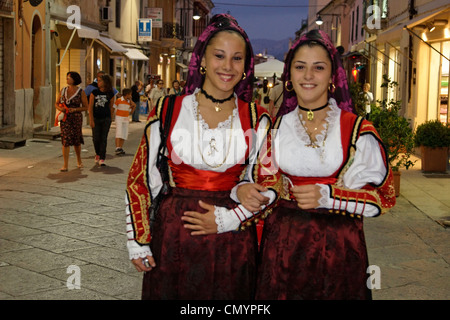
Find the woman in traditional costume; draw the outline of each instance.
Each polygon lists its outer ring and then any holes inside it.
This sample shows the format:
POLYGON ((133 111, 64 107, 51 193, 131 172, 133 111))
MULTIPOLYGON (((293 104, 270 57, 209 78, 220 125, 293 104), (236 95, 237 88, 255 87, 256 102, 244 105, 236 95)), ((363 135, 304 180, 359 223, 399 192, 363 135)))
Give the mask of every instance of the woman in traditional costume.
POLYGON ((363 217, 377 217, 395 205, 395 195, 392 183, 392 173, 387 160, 387 155, 379 135, 371 123, 354 114, 346 77, 339 55, 326 33, 318 30, 313 30, 302 36, 291 48, 286 59, 284 71, 286 78, 283 102, 274 125, 271 141, 271 160, 278 170, 259 181, 264 187, 276 189, 279 200, 272 212, 265 220, 262 241, 262 255, 257 284, 256 299, 371 299, 371 292, 368 283, 368 258, 363 229, 363 217))
MULTIPOLYGON (((338 52, 324 32, 313 30, 302 36, 291 48, 286 59, 284 71, 285 79, 284 100, 267 141, 260 153, 259 162, 250 170, 259 172, 251 180, 243 182, 233 189, 234 195, 244 208, 257 212, 251 215, 241 215, 241 226, 259 218, 265 218, 261 244, 261 256, 257 282, 256 299, 371 299, 371 292, 368 287, 368 259, 363 229, 363 217, 374 217, 383 214, 395 204, 395 194, 392 182, 392 172, 388 165, 386 152, 380 138, 372 124, 354 114, 345 73, 338 52), (263 203, 254 195, 266 189, 267 200, 263 203), (262 206, 266 206, 264 210, 258 210, 262 206)), ((230 215, 227 219, 238 219, 230 215)))
POLYGON ((261 108, 251 103, 254 70, 253 53, 248 37, 231 16, 222 14, 213 17, 210 23, 198 39, 190 62, 188 79, 181 96, 161 98, 149 116, 144 135, 130 170, 127 183, 127 221, 128 247, 130 258, 138 271, 144 271, 142 299, 252 299, 255 287, 257 245, 255 227, 241 232, 221 232, 223 226, 216 226, 215 221, 220 221, 221 213, 238 206, 230 197, 230 190, 248 173, 247 166, 257 158, 257 151, 271 124, 269 115, 261 108), (160 126, 169 129, 166 141, 170 188, 156 211, 156 218, 151 229, 149 208, 163 186, 163 180, 157 162, 161 137, 160 126), (217 216, 212 214, 215 234, 199 237, 192 236, 205 233, 203 226, 199 228, 190 222, 199 222, 194 213, 213 212, 217 211, 217 216), (173 114, 167 119, 168 110, 173 114))

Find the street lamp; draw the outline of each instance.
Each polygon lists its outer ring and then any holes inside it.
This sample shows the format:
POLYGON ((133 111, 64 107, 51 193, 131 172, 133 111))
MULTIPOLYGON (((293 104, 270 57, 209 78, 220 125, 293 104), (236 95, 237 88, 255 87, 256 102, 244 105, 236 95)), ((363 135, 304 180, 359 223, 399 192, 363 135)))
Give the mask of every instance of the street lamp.
POLYGON ((317 17, 315 23, 320 26, 321 25, 322 25, 324 21, 322 20, 321 16, 326 16, 339 17, 342 15, 338 14, 317 14, 317 17))
POLYGON ((198 14, 198 10, 194 9, 194 13, 193 18, 195 20, 199 20, 201 17, 199 13, 198 14))
POLYGON ((323 24, 323 21, 320 15, 317 15, 317 19, 316 19, 315 23, 320 26, 321 25, 323 24))

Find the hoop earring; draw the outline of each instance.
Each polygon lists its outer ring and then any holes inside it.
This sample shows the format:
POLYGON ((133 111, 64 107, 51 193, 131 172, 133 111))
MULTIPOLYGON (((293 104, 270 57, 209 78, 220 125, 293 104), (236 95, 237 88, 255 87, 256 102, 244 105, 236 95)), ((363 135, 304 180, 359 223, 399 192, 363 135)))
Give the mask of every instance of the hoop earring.
POLYGON ((335 83, 331 83, 329 86, 328 91, 329 89, 330 93, 334 93, 336 89, 335 85, 333 84, 335 83))
POLYGON ((200 67, 199 71, 201 75, 205 75, 206 73, 206 67, 200 66, 200 67))
POLYGON ((243 75, 241 80, 245 80, 246 78, 246 74, 247 73, 243 72, 243 75))
POLYGON ((292 82, 290 80, 286 80, 288 81, 285 81, 285 89, 289 92, 293 91, 294 89, 292 85, 292 82), (292 86, 290 89, 288 87, 289 85, 292 86))

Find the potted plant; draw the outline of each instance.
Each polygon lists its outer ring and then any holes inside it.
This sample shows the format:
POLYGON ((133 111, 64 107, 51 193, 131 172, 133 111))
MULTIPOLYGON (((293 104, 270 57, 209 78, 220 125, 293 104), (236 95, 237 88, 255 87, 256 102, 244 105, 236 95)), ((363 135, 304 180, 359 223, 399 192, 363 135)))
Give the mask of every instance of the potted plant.
MULTIPOLYGON (((388 161, 392 169, 394 176, 394 186, 396 190, 396 196, 400 195, 400 168, 408 169, 413 166, 416 161, 410 160, 414 150, 414 133, 408 120, 399 114, 401 107, 401 101, 392 99, 390 100, 385 99, 372 105, 370 120, 378 132, 383 142, 387 152, 388 161)), ((392 81, 387 77, 383 75, 384 83, 380 86, 385 87, 392 88, 398 85, 397 83, 392 81)))
POLYGON ((441 123, 439 120, 430 120, 419 125, 416 130, 415 139, 415 145, 421 149, 422 169, 425 172, 446 172, 448 163, 448 149, 450 145, 450 125, 441 123))

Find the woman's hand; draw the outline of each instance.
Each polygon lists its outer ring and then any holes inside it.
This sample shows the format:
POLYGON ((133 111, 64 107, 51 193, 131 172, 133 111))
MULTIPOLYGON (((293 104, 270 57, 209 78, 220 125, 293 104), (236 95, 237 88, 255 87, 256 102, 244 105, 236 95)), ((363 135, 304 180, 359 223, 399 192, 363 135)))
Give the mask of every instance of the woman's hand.
POLYGON ((139 272, 147 272, 152 270, 156 265, 154 258, 151 256, 147 255, 146 258, 142 258, 134 259, 131 260, 132 263, 139 272), (148 262, 149 266, 148 267, 144 264, 144 260, 148 258, 148 262))
POLYGON ((291 190, 297 202, 298 206, 302 209, 313 209, 319 207, 319 201, 321 197, 320 190, 320 186, 314 184, 310 184, 312 185, 307 185, 295 186, 291 188, 291 190))
POLYGON ((238 187, 237 192, 237 196, 240 202, 248 211, 255 212, 260 211, 262 206, 269 203, 270 198, 266 197, 260 193, 268 190, 264 187, 255 183, 247 183, 238 187))
POLYGON ((95 127, 95 121, 92 119, 90 119, 90 127, 93 128, 95 127))
POLYGON ((184 226, 186 229, 193 230, 190 234, 194 236, 201 235, 217 234, 218 228, 214 218, 216 218, 214 213, 215 209, 214 205, 208 204, 200 200, 199 202, 199 206, 208 211, 206 213, 202 213, 194 211, 186 211, 181 219, 185 222, 184 226))

